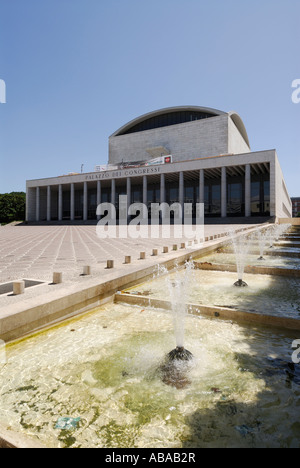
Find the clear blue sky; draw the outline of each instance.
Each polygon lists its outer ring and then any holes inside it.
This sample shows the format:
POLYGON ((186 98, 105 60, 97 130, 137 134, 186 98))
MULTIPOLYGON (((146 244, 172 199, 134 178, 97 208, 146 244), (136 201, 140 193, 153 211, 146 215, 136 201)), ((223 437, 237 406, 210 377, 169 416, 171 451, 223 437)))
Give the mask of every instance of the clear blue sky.
POLYGON ((235 110, 240 114, 247 128, 252 151, 276 148, 291 197, 300 195, 300 105, 291 101, 293 79, 300 79, 300 4, 299 0, 105 0, 0 0, 0 79, 5 80, 7 89, 6 104, 0 104, 0 193, 25 189, 25 179, 43 178, 80 170, 83 163, 85 172, 92 171, 96 164, 106 163, 108 158, 108 138, 114 131, 133 118, 150 111, 175 105, 196 105, 216 108, 225 111, 235 110))

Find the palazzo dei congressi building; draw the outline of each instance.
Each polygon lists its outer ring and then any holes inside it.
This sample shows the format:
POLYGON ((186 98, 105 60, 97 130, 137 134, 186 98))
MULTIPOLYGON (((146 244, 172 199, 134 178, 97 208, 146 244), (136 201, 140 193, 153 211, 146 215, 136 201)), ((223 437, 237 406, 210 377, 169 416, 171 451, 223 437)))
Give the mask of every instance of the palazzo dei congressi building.
POLYGON ((234 112, 228 113, 209 108, 187 106, 162 109, 139 117, 120 128, 109 139, 109 160, 107 166, 95 168, 95 173, 73 174, 52 178, 27 181, 27 222, 58 221, 63 222, 97 220, 96 209, 100 203, 110 202, 115 205, 118 217, 120 195, 127 195, 128 204, 141 202, 148 206, 148 213, 144 209, 144 217, 150 217, 150 208, 152 203, 190 203, 196 213, 196 203, 205 203, 205 218, 220 218, 219 222, 235 218, 266 217, 291 218, 292 206, 275 150, 252 152, 245 127, 240 116, 234 112))

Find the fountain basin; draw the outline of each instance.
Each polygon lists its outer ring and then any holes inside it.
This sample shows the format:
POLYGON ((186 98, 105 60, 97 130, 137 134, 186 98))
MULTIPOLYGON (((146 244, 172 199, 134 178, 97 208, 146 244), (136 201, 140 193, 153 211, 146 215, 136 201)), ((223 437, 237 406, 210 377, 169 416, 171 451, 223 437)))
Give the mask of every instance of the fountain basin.
MULTIPOLYGON (((244 272, 250 274, 254 274, 291 277, 296 278, 300 278, 300 270, 287 268, 282 268, 267 266, 268 264, 264 262, 264 266, 260 266, 248 265, 245 266, 244 272)), ((236 266, 232 263, 227 264, 225 263, 212 263, 208 261, 195 261, 194 264, 196 269, 214 271, 218 271, 237 272, 236 266)), ((220 258, 215 259, 220 262, 221 258, 220 258)), ((206 260, 205 259, 200 260, 206 260)))
MULTIPOLYGON (((267 315, 262 313, 250 312, 231 307, 214 306, 194 303, 189 303, 187 307, 189 314, 202 317, 217 318, 218 320, 233 321, 236 323, 252 325, 253 326, 266 326, 274 328, 278 328, 284 330, 300 330, 300 319, 281 316, 267 315)), ((146 296, 139 295, 139 296, 124 293, 121 295, 116 297, 116 302, 118 303, 144 307, 158 308, 170 311, 172 310, 172 305, 170 301, 158 299, 150 298, 146 296)))
MULTIPOLYGON (((190 283, 189 302, 195 305, 225 308, 258 315, 274 317, 290 318, 299 322, 300 320, 300 286, 298 278, 294 278, 266 275, 245 274, 244 279, 248 286, 247 288, 237 288, 233 285, 236 280, 236 274, 224 271, 208 271, 195 269, 193 273, 193 278, 190 283)), ((170 300, 170 298, 166 298, 166 287, 164 278, 156 278, 156 279, 124 291, 130 294, 144 295, 151 299, 170 300)), ((172 281, 172 273, 170 273, 170 281, 172 281)), ((181 275, 185 274, 183 269, 181 275)))
MULTIPOLYGON (((276 256, 277 250, 270 251, 265 255, 264 267, 268 267, 276 269, 300 270, 300 258, 292 257, 276 256)), ((236 258, 234 254, 229 251, 224 251, 222 248, 222 251, 217 252, 197 258, 195 261, 199 263, 208 263, 217 264, 236 265, 236 258)), ((245 258, 245 263, 246 267, 262 267, 261 261, 258 261, 258 255, 255 251, 253 254, 248 254, 245 258)))
POLYGON ((226 447, 299 447, 299 430, 297 406, 299 391, 298 373, 286 373, 291 358, 293 333, 241 326, 233 323, 188 316, 186 322, 186 346, 193 351, 194 357, 186 375, 189 384, 179 389, 163 382, 160 372, 162 359, 172 347, 174 336, 172 315, 164 310, 129 306, 120 304, 107 304, 91 313, 7 346, 7 364, 0 369, 0 377, 3 384, 0 391, 0 416, 2 423, 19 433, 28 435, 48 447, 165 448, 226 447), (57 423, 62 418, 79 421, 75 428, 61 429, 57 423))
MULTIPOLYGON (((299 289, 294 279, 273 278, 269 275, 246 275, 249 288, 234 288, 232 279, 237 276, 221 272, 196 272, 191 292, 192 303, 188 305, 189 315, 185 317, 186 337, 185 346, 193 352, 193 358, 178 359, 180 355, 184 356, 185 348, 179 345, 170 353, 174 345, 174 327, 171 301, 166 301, 166 284, 161 278, 136 287, 127 294, 117 294, 115 301, 88 314, 22 340, 7 345, 7 363, 0 368, 0 379, 3 385, 0 391, 0 421, 19 434, 33 437, 35 441, 49 447, 104 447, 108 448, 151 447, 177 448, 194 447, 299 447, 299 424, 295 408, 298 403, 300 379, 299 367, 291 363, 291 344, 295 339, 295 332, 287 329, 299 330, 299 289), (279 326, 281 330, 260 328, 259 324, 279 326), (252 323, 249 329, 243 322, 252 323)), ((94 291, 81 301, 82 297, 74 297, 74 306, 67 311, 75 314, 75 302, 85 308, 99 300, 108 301, 119 286, 138 282, 136 275, 132 282, 128 277, 110 283, 110 288, 94 286, 94 291)), ((178 302, 176 308, 179 313, 186 303, 186 299, 178 302)), ((184 283, 179 274, 175 287, 184 283)), ((140 273, 140 280, 148 275, 140 273)))

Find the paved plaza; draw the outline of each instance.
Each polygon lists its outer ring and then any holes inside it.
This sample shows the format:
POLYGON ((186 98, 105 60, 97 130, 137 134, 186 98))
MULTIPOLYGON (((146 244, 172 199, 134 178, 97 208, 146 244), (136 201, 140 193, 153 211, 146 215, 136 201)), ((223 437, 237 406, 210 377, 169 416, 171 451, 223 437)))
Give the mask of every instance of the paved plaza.
MULTIPOLYGON (((109 279, 111 275, 121 275, 144 267, 153 266, 185 252, 180 247, 181 242, 186 242, 186 252, 188 252, 188 240, 183 238, 177 239, 173 237, 166 239, 99 239, 96 232, 96 226, 88 225, 74 225, 70 226, 54 225, 35 226, 17 225, 0 226, 0 284, 15 280, 30 279, 43 281, 43 285, 26 289, 25 295, 19 296, 14 296, 7 294, 0 295, 0 308, 27 300, 53 291, 52 281, 54 272, 63 272, 63 284, 55 286, 55 291, 67 286, 81 285, 89 279, 97 280, 101 283, 109 279), (91 266, 91 277, 82 277, 83 266, 91 266), (114 269, 110 270, 106 268, 108 260, 114 260, 114 269), (125 265, 125 256, 131 256, 131 265, 125 265), (140 252, 146 252, 145 260, 140 259, 140 252), (158 249, 158 256, 152 256, 153 249, 158 249), (178 244, 178 252, 173 251, 173 244, 178 244), (168 247, 168 253, 163 253, 164 246, 168 247)), ((226 233, 230 230, 256 226, 252 225, 208 225, 203 228, 206 239, 205 245, 209 245, 212 236, 226 233)))
MULTIPOLYGON (((123 266, 125 256, 132 256, 132 264, 140 265, 140 252, 146 252, 146 258, 151 257, 153 248, 158 248, 158 256, 155 260, 165 259, 167 255, 162 253, 162 248, 167 245, 171 253, 173 244, 177 242, 180 249, 180 243, 188 239, 160 239, 98 239, 95 226, 11 226, 0 227, 0 283, 25 278, 30 278, 45 281, 50 281, 55 270, 63 273, 66 280, 77 280, 84 265, 91 265, 94 273, 103 274, 108 259, 114 260, 116 268, 123 266)), ((226 225, 205 226, 205 236, 209 237, 218 234, 227 232, 233 227, 226 225)), ((236 225, 235 229, 246 226, 236 225)))

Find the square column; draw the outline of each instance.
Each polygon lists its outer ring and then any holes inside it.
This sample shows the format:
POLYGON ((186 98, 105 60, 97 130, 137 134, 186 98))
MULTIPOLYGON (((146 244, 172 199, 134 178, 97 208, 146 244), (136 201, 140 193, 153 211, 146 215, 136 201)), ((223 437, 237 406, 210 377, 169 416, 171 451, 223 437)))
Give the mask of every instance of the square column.
MULTIPOLYGON (((161 205, 165 203, 166 194, 165 185, 165 174, 161 174, 160 179, 160 203, 161 205)), ((161 210, 161 214, 162 224, 164 223, 165 217, 165 206, 163 205, 161 210)))
POLYGON ((160 203, 164 203, 165 201, 165 175, 163 174, 161 174, 160 179, 160 203))
POLYGON ((111 182, 111 205, 112 203, 115 207, 116 189, 116 184, 115 179, 112 179, 111 182))
MULTIPOLYGON (((99 179, 97 182, 97 208, 101 203, 101 182, 99 179)), ((97 220, 99 221, 101 217, 102 216, 97 215, 97 220)))
POLYGON ((205 201, 205 184, 204 171, 202 168, 199 173, 199 203, 204 203, 205 201))
POLYGON ((277 204, 276 193, 276 161, 274 156, 270 162, 270 216, 277 216, 277 211, 279 207, 277 204))
POLYGON ((61 221, 62 221, 63 215, 63 197, 62 186, 60 183, 58 193, 58 220, 61 221))
POLYGON ((182 213, 181 219, 183 222, 184 216, 184 172, 181 171, 179 174, 179 203, 181 207, 182 213))
POLYGON ((47 189, 47 220, 48 222, 51 221, 51 186, 48 186, 47 189))
POLYGON ((148 180, 146 175, 144 175, 143 178, 143 206, 144 204, 143 211, 143 218, 144 220, 148 220, 148 180))
POLYGON ((70 220, 73 221, 75 220, 75 188, 74 183, 72 183, 70 189, 70 220))
POLYGON ((251 215, 251 165, 249 164, 248 163, 245 167, 245 217, 250 217, 251 215))
POLYGON ((88 217, 88 187, 87 182, 84 182, 83 195, 83 220, 86 221, 87 221, 88 217))
POLYGON ((127 201, 127 222, 129 222, 130 218, 128 215, 129 206, 131 205, 131 180, 128 176, 127 181, 126 187, 127 201))
POLYGON ((36 222, 39 222, 40 220, 40 187, 36 187, 36 222))

